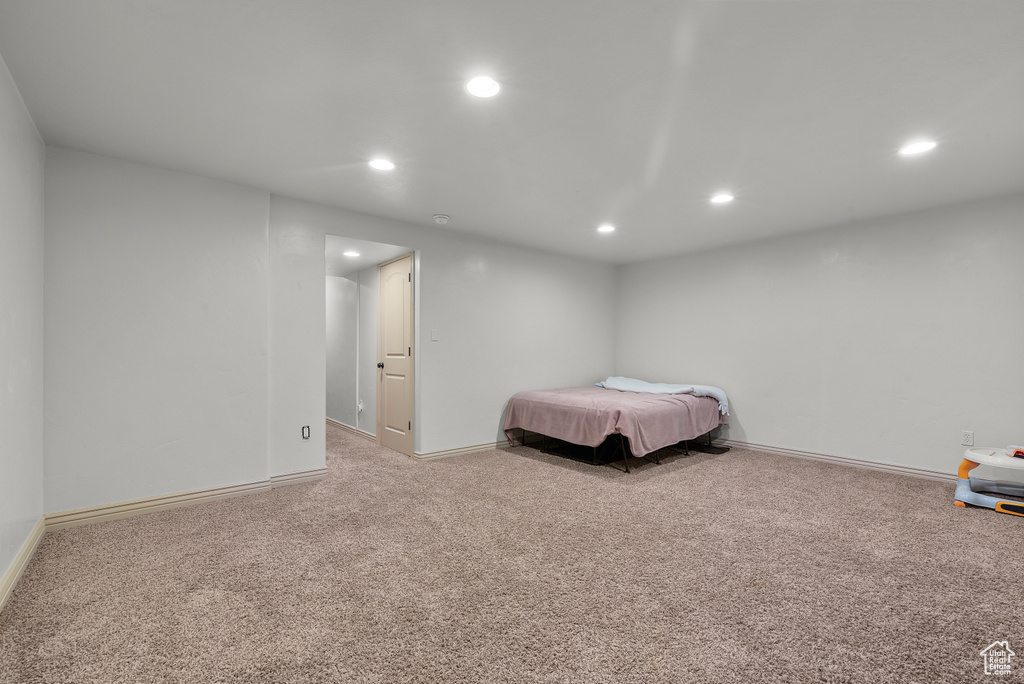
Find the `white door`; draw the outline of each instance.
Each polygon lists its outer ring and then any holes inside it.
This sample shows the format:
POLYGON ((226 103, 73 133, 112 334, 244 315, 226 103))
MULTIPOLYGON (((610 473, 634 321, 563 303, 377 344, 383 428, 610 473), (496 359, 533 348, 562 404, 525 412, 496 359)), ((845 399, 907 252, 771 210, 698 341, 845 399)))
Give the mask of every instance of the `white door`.
POLYGON ((413 294, 412 283, 413 255, 409 254, 378 266, 379 292, 377 387, 377 440, 383 445, 409 455, 413 454, 413 294))

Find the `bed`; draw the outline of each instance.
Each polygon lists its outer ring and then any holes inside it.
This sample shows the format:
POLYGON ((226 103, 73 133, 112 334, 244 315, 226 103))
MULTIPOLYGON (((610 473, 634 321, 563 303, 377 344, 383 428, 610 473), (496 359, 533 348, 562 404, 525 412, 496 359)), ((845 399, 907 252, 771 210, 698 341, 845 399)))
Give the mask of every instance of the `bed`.
POLYGON ((720 425, 728 422, 729 415, 720 409, 720 402, 713 397, 688 394, 655 394, 607 389, 597 386, 519 392, 510 399, 504 424, 504 432, 510 444, 515 444, 516 430, 521 430, 521 441, 525 442, 525 432, 536 433, 572 444, 597 448, 611 435, 622 435, 623 462, 629 472, 626 449, 635 457, 646 457, 660 449, 698 438, 720 425))

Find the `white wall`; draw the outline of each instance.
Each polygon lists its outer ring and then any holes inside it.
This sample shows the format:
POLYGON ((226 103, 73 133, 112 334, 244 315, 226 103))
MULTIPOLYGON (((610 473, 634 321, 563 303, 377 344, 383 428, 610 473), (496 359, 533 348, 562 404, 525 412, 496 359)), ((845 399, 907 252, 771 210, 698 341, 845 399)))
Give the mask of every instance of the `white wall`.
POLYGON ((613 360, 611 318, 615 269, 277 197, 249 188, 55 147, 47 152, 46 185, 46 353, 45 416, 52 426, 46 442, 45 509, 55 511, 255 480, 323 466, 326 359, 324 237, 327 232, 409 246, 418 250, 417 287, 423 328, 440 330, 439 342, 418 342, 417 452, 426 453, 497 441, 506 398, 522 388, 588 383, 610 372, 613 360), (312 426, 312 440, 301 440, 301 426, 312 426))
POLYGON ((357 390, 359 311, 359 287, 354 273, 351 278, 330 276, 326 278, 326 417, 352 427, 357 427, 357 390))
POLYGON ((717 385, 728 391, 734 416, 724 436, 739 441, 954 473, 963 451, 959 431, 974 430, 977 445, 1020 443, 1024 427, 1024 196, 966 204, 655 262, 624 266, 619 273, 617 372, 654 381, 717 385))
MULTIPOLYGON (((332 234, 409 246, 418 252, 416 284, 419 299, 417 352, 415 452, 423 454, 502 440, 501 423, 508 396, 519 390, 590 383, 610 373, 614 356, 612 335, 615 268, 470 238, 448 231, 406 224, 272 195, 270 215, 271 249, 271 450, 275 455, 298 427, 324 415, 325 302, 324 297, 324 235, 332 234), (438 329, 439 341, 430 342, 430 329, 438 329)), ((322 437, 290 455, 292 467, 323 461, 322 437)))
MULTIPOLYGON (((267 230, 268 194, 228 183, 69 150, 49 148, 46 163, 45 325, 46 509, 51 512, 163 494, 261 480, 267 477, 267 359, 268 321, 267 230)), ((316 287, 323 297, 323 277, 316 287)))
POLYGON ((301 224, 291 225, 275 219, 278 198, 271 196, 269 230, 270 293, 269 297, 270 329, 268 440, 271 474, 280 474, 324 467, 326 442, 324 418, 326 414, 326 347, 325 238, 322 232, 308 230, 301 224), (300 440, 301 428, 307 424, 311 429, 311 439, 300 440))
POLYGON ((44 372, 43 338, 44 254, 44 171, 45 148, 4 63, 0 57, 0 577, 5 573, 43 513, 44 435, 43 394, 44 372))
POLYGON ((378 268, 371 267, 345 277, 326 276, 326 403, 327 417, 372 435, 376 435, 376 374, 374 366, 377 360, 376 337, 378 303, 377 296, 378 268), (357 408, 360 401, 363 407, 361 412, 357 408))
POLYGON ((359 365, 357 395, 357 399, 362 401, 363 409, 358 415, 357 428, 372 435, 376 435, 376 383, 377 377, 373 367, 377 359, 378 273, 375 267, 366 269, 357 273, 359 292, 359 320, 358 361, 359 365))

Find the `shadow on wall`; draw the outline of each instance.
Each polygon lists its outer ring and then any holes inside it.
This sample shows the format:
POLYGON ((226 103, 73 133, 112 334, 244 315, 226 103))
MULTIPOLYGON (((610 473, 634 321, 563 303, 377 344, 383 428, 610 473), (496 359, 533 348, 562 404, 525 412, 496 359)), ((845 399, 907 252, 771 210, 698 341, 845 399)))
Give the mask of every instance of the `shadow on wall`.
POLYGON ((326 303, 326 408, 327 418, 370 435, 376 435, 376 377, 375 366, 377 359, 377 264, 413 251, 411 248, 327 235, 325 243, 326 303))

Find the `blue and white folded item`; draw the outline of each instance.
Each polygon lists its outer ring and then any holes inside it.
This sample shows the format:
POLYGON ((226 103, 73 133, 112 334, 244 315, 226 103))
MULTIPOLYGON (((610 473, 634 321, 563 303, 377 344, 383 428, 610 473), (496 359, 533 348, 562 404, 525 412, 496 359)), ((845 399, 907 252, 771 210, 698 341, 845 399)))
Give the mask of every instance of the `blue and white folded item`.
POLYGON ((722 415, 729 415, 727 394, 718 387, 699 385, 687 385, 660 383, 650 383, 636 379, 619 376, 614 376, 595 384, 606 389, 656 394, 691 394, 695 396, 709 396, 719 401, 719 409, 722 415))

